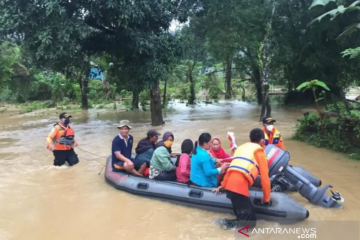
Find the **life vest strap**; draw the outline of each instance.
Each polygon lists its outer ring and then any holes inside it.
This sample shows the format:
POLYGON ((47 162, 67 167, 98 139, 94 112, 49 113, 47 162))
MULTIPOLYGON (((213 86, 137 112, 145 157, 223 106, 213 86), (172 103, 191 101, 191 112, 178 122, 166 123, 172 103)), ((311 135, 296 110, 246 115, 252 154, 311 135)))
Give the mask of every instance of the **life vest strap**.
POLYGON ((235 157, 234 159, 233 157, 233 161, 235 159, 239 159, 247 161, 255 165, 258 170, 259 171, 260 171, 258 165, 253 161, 247 158, 241 157, 235 157))
POLYGON ((242 167, 236 166, 231 166, 228 168, 234 168, 242 170, 249 174, 250 176, 253 180, 254 181, 255 181, 254 177, 250 172, 250 171, 242 167))

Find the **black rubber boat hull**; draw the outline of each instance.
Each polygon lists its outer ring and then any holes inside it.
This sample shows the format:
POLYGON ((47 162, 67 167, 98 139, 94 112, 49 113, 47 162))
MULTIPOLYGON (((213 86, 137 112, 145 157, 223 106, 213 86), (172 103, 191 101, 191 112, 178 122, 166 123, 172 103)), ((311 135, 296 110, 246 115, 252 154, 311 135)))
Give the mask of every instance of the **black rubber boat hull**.
MULTIPOLYGON (((116 188, 130 193, 147 197, 160 199, 164 201, 211 211, 233 214, 232 205, 226 194, 216 194, 211 191, 214 188, 202 188, 174 182, 153 180, 130 175, 126 173, 113 172, 111 165, 111 155, 107 160, 105 171, 105 180, 116 188)), ((271 206, 267 207, 259 205, 258 201, 263 197, 262 191, 256 190, 250 190, 250 197, 256 212, 257 218, 260 219, 282 223, 293 223, 301 221, 309 217, 309 212, 301 205, 284 193, 275 192, 271 193, 271 206)))

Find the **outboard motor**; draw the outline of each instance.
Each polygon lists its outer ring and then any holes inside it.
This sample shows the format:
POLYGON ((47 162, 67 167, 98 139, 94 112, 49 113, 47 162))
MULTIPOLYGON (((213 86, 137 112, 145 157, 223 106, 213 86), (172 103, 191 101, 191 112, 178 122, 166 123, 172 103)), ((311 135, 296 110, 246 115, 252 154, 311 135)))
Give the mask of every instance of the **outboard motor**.
POLYGON ((306 179, 310 181, 313 185, 317 187, 321 186, 322 182, 322 181, 315 176, 307 170, 304 168, 300 166, 290 166, 295 170, 302 176, 306 179))
MULTIPOLYGON (((310 172, 310 175, 304 176, 297 171, 296 172, 296 168, 289 166, 288 163, 290 158, 289 153, 273 145, 269 144, 265 149, 267 155, 269 166, 269 173, 272 189, 274 191, 282 191, 289 190, 298 191, 301 195, 307 199, 312 203, 316 205, 322 206, 326 208, 343 208, 338 202, 342 202, 344 201, 339 192, 335 192, 335 193, 330 190, 333 196, 329 197, 326 193, 326 190, 333 187, 329 184, 320 189, 317 188, 312 182, 317 183, 320 187, 321 181, 316 178, 317 177, 309 178, 313 181, 309 181, 306 177, 313 176, 310 172)), ((262 187, 259 176, 254 183, 253 187, 262 187)))
MULTIPOLYGON (((271 144, 269 144, 264 150, 266 153, 268 157, 269 169, 269 176, 271 180, 271 181, 275 179, 276 175, 274 175, 274 167, 273 169, 274 164, 278 162, 280 157, 286 159, 283 160, 289 162, 290 157, 289 153, 284 151, 281 149, 271 144), (276 155, 280 153, 278 152, 273 152, 277 150, 278 148, 282 152, 281 157, 276 155), (275 158, 273 159, 269 159, 270 156, 270 158, 275 158)), ((288 165, 291 167, 295 170, 303 177, 309 181, 315 186, 317 187, 321 186, 322 183, 323 182, 307 170, 304 168, 300 166, 294 166, 288 165)), ((274 184, 273 189, 273 191, 281 191, 279 192, 288 191, 297 191, 291 182, 285 180, 287 179, 281 179, 280 177, 276 179, 279 181, 279 184, 274 184)), ((260 175, 256 180, 253 186, 253 187, 257 188, 261 188, 260 175)))

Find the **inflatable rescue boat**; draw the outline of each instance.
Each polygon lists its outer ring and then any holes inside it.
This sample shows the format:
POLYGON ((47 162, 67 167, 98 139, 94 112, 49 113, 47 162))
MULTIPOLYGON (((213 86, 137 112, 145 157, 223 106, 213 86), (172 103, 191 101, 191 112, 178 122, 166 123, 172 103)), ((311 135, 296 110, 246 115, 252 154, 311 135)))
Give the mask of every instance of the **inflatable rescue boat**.
MULTIPOLYGON (((329 184, 328 184, 322 188, 316 188, 321 185, 321 181, 305 169, 301 167, 289 166, 288 164, 290 157, 289 153, 269 143, 265 149, 269 166, 269 174, 271 183, 272 191, 282 192, 287 190, 296 191, 312 203, 327 208, 342 208, 342 205, 338 203, 345 200, 341 197, 340 193, 331 191, 332 195, 331 197, 326 194, 327 189, 333 187, 329 184)), ((261 179, 259 175, 252 187, 261 188, 261 179)))
MULTIPOLYGON (((215 188, 205 188, 188 185, 176 182, 164 181, 159 181, 136 176, 126 173, 113 172, 111 164, 111 155, 107 160, 105 168, 105 180, 116 188, 130 193, 147 197, 155 198, 174 203, 191 207, 218 212, 233 214, 231 201, 227 198, 225 193, 220 194, 216 194, 211 191, 215 188)), ((257 218, 270 221, 289 223, 301 221, 309 217, 309 211, 294 200, 284 193, 278 192, 272 192, 270 204, 266 206, 260 203, 263 196, 262 190, 254 190, 250 189, 250 195, 251 201, 255 209, 257 218)))

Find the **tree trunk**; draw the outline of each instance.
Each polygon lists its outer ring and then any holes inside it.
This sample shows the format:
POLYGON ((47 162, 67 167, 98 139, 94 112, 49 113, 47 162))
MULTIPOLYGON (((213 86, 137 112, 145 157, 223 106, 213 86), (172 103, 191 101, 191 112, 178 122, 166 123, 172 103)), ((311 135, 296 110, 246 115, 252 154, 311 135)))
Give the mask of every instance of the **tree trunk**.
POLYGON ((244 101, 246 98, 246 91, 245 86, 241 86, 242 88, 242 100, 244 101))
POLYGON ((81 75, 78 80, 79 82, 81 94, 81 107, 83 110, 87 110, 88 108, 88 101, 87 94, 88 80, 86 76, 83 76, 81 75))
POLYGON ((265 37, 264 42, 264 46, 262 51, 263 59, 262 79, 262 87, 263 99, 260 117, 260 122, 264 116, 270 116, 271 112, 271 110, 269 98, 269 70, 270 72, 269 65, 269 45, 267 42, 267 37, 265 37))
POLYGON ((163 119, 161 101, 161 96, 160 92, 159 81, 157 81, 154 88, 150 90, 151 104, 151 110, 150 108, 151 113, 152 125, 155 126, 159 126, 163 124, 164 123, 163 119))
POLYGON ((269 80, 270 70, 269 66, 270 60, 270 52, 271 48, 270 47, 269 34, 271 30, 272 22, 272 18, 274 14, 275 10, 275 5, 273 5, 272 16, 270 21, 268 24, 267 33, 266 31, 265 37, 263 41, 263 47, 261 55, 262 59, 258 59, 263 63, 261 64, 262 68, 262 73, 261 77, 262 83, 263 98, 261 112, 260 117, 260 121, 261 121, 263 117, 272 115, 271 114, 271 109, 269 97, 269 80))
POLYGON ((132 107, 135 109, 139 109, 139 91, 136 89, 134 89, 133 92, 132 103, 132 107))
POLYGON ((263 93, 263 99, 264 99, 261 105, 261 108, 260 121, 262 121, 262 118, 271 114, 271 108, 269 102, 268 89, 269 91, 269 85, 263 84, 263 89, 262 87, 263 93))
POLYGON ((258 68, 253 68, 254 77, 256 90, 257 95, 258 105, 261 105, 263 101, 262 91, 261 78, 260 69, 258 68))
POLYGON ((196 98, 195 93, 195 85, 194 80, 192 74, 192 72, 196 64, 196 61, 194 61, 192 65, 190 61, 188 61, 188 68, 187 75, 187 79, 190 84, 190 95, 188 100, 188 104, 193 105, 196 98))
POLYGON ((188 103, 192 105, 193 103, 194 105, 195 99, 195 86, 192 76, 192 75, 191 73, 190 80, 190 96, 188 102, 188 103))
POLYGON ((166 102, 167 98, 166 100, 167 88, 167 78, 165 78, 164 88, 163 99, 163 106, 165 106, 166 102))
POLYGON ((271 116, 272 110, 269 98, 269 96, 267 93, 266 106, 266 110, 267 108, 266 115, 267 116, 271 116))
POLYGON ((231 99, 232 95, 232 87, 231 82, 232 74, 231 70, 232 64, 232 59, 230 56, 227 60, 226 68, 226 90, 225 99, 231 99))

